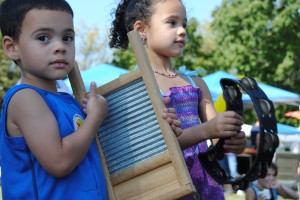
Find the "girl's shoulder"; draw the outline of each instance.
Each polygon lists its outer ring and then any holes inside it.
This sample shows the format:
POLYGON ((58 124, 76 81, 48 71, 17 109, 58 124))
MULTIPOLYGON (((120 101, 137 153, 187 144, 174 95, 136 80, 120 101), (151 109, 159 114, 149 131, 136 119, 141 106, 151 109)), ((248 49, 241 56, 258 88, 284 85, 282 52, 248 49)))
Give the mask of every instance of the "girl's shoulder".
POLYGON ((202 73, 206 71, 203 69, 196 70, 192 71, 186 69, 186 66, 181 66, 180 68, 179 66, 178 73, 187 77, 192 86, 202 88, 203 84, 206 85, 204 81, 200 76, 199 78, 199 73, 202 73))
POLYGON ((185 66, 181 66, 183 67, 179 67, 178 72, 178 73, 183 75, 188 78, 189 81, 193 87, 195 87, 200 88, 202 95, 206 96, 210 96, 209 88, 208 87, 204 80, 200 77, 199 78, 199 73, 202 73, 206 71, 203 69, 195 70, 193 71, 187 70, 185 66))

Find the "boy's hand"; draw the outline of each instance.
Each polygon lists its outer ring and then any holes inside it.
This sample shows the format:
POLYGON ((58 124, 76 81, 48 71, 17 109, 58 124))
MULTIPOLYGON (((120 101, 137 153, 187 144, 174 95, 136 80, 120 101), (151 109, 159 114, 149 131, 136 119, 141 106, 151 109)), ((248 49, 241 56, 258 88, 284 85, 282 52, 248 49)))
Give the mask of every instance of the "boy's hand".
MULTIPOLYGON (((181 128, 181 122, 178 118, 176 111, 174 108, 164 108, 162 116, 170 125, 173 131, 177 137, 181 135, 183 131, 181 128)), ((167 97, 163 99, 166 106, 167 105, 170 103, 170 99, 171 98, 167 97)))
POLYGON ((96 83, 94 82, 92 82, 90 86, 90 91, 88 95, 88 98, 84 98, 82 103, 83 110, 86 115, 94 115, 98 118, 103 119, 107 116, 108 112, 108 107, 106 99, 102 96, 97 94, 96 91, 96 83))

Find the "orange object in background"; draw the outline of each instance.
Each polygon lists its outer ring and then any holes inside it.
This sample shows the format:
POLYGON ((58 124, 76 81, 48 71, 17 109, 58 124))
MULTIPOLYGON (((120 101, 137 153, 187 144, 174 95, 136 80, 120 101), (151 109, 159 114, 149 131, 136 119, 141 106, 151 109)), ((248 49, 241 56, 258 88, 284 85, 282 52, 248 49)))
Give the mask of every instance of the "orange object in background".
POLYGON ((300 120, 300 110, 296 111, 293 111, 285 113, 286 118, 287 117, 290 117, 300 120))

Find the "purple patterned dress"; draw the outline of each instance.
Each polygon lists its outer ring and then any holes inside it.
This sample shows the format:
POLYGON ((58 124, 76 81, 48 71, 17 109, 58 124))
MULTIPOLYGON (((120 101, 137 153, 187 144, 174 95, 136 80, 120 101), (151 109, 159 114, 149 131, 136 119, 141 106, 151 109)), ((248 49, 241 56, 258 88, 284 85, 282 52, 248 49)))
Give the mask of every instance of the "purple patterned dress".
MULTIPOLYGON (((207 145, 205 141, 196 145, 183 150, 183 155, 192 180, 198 193, 193 196, 185 199, 190 200, 225 200, 223 191, 222 186, 215 182, 211 176, 205 171, 198 159, 196 152, 205 152, 207 149, 207 145)), ((171 99, 171 102, 168 107, 172 107, 176 109, 177 114, 182 123, 181 129, 185 129, 200 124, 200 121, 198 115, 198 104, 201 97, 201 92, 200 88, 194 87, 191 85, 180 87, 173 87, 168 90, 170 91, 162 96, 167 97, 168 95, 171 99)))

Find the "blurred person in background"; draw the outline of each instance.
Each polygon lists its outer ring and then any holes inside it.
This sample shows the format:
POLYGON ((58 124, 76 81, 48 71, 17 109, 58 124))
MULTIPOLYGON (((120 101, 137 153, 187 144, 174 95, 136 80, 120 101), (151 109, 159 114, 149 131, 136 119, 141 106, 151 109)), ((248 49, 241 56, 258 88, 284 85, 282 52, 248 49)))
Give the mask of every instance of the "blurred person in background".
POLYGON ((278 199, 278 195, 284 198, 293 199, 299 199, 299 196, 297 192, 280 183, 276 181, 277 171, 277 166, 273 163, 271 163, 266 176, 265 178, 261 178, 256 181, 251 183, 246 191, 246 200, 276 200, 278 199))

